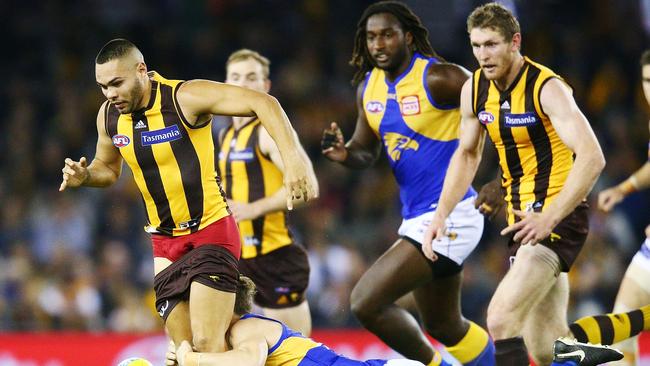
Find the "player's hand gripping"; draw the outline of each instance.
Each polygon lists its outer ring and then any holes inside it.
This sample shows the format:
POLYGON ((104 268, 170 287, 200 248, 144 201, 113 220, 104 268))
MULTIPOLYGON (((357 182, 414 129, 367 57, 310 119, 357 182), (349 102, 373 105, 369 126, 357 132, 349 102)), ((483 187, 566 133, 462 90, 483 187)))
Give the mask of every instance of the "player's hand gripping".
POLYGON ((504 205, 503 191, 501 185, 500 179, 495 179, 482 186, 475 202, 475 206, 479 211, 482 214, 490 220, 495 218, 501 210, 504 205))
POLYGON ((59 191, 64 191, 68 187, 72 187, 72 188, 81 186, 89 177, 89 173, 87 167, 87 161, 85 157, 81 157, 79 161, 76 162, 69 158, 66 158, 64 162, 64 166, 62 170, 63 175, 63 179, 59 189, 59 191))
POLYGON ((336 122, 332 122, 329 128, 324 130, 321 142, 321 149, 323 154, 329 159, 336 162, 342 162, 346 160, 348 154, 342 133, 336 122))
POLYGON ((422 249, 425 256, 432 261, 436 261, 438 258, 436 254, 433 249, 433 240, 439 240, 446 235, 446 228, 445 219, 441 218, 435 213, 431 221, 424 234, 422 245, 422 249))
POLYGON ((613 207, 624 199, 625 195, 623 191, 616 186, 611 188, 610 188, 603 191, 598 194, 598 208, 603 211, 607 212, 611 211, 613 207))
POLYGON ((519 242, 523 245, 529 244, 534 245, 538 243, 542 240, 550 236, 555 225, 549 217, 544 213, 528 212, 517 210, 511 211, 522 220, 510 225, 501 231, 501 235, 506 235, 510 233, 515 232, 513 239, 515 242, 519 242))

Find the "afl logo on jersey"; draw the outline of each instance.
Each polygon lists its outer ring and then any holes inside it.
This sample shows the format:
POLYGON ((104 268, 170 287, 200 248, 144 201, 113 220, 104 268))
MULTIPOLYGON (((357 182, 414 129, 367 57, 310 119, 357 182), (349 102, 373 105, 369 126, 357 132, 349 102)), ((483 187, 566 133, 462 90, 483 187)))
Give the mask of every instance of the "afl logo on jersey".
POLYGON ((482 111, 478 113, 478 118, 479 122, 485 125, 486 125, 494 121, 495 119, 494 115, 489 112, 485 111, 482 111))
POLYGON ((112 141, 115 147, 120 148, 124 147, 130 144, 130 138, 125 135, 119 134, 112 137, 112 141))
POLYGON ((380 113, 384 111, 384 106, 381 102, 377 101, 369 101, 366 105, 366 110, 370 113, 380 113))

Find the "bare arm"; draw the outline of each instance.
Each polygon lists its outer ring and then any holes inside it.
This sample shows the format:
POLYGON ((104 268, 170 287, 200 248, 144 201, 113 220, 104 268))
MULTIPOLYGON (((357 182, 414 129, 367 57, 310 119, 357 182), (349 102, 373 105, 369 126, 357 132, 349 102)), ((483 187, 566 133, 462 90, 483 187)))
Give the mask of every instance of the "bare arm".
POLYGON ((513 240, 517 242, 535 244, 549 236, 556 225, 573 210, 587 196, 605 165, 605 160, 597 140, 588 122, 576 104, 568 87, 561 81, 557 79, 551 79, 543 87, 540 98, 542 107, 549 117, 554 128, 560 138, 575 155, 574 164, 558 196, 541 213, 514 211, 522 220, 509 226, 501 232, 503 236, 514 231, 513 240))
MULTIPOLYGON (((177 354, 180 366, 221 366, 225 365, 248 366, 263 366, 266 362, 269 346, 267 338, 274 331, 269 331, 269 327, 277 324, 267 324, 269 321, 255 319, 248 319, 243 321, 239 321, 233 325, 230 331, 230 342, 233 348, 227 352, 219 353, 210 353, 186 352, 179 347, 177 354)), ((186 350, 189 344, 184 341, 186 350)), ((280 329, 277 333, 281 333, 280 329)), ((278 334, 276 338, 280 338, 278 334)))
POLYGON ((69 158, 65 158, 65 165, 62 170, 63 174, 63 181, 58 191, 62 191, 69 187, 89 186, 92 187, 106 187, 115 183, 121 174, 122 164, 122 158, 117 149, 113 144, 105 129, 105 108, 107 108, 108 102, 103 104, 98 113, 96 121, 96 125, 98 133, 98 138, 95 156, 90 165, 86 166, 86 158, 82 157, 77 163, 69 158))
MULTIPOLYGON (((228 202, 237 220, 237 221, 248 220, 257 218, 271 212, 281 211, 286 208, 286 189, 283 187, 273 194, 250 203, 243 203, 234 201, 228 202)), ((259 131, 259 145, 261 152, 268 156, 280 171, 284 174, 284 167, 277 146, 265 129, 261 128, 259 131)), ((298 145, 299 152, 308 163, 307 178, 312 183, 318 195, 318 182, 312 164, 302 146, 298 145)), ((301 205, 305 201, 299 200, 293 200, 294 207, 301 205)))
POLYGON ((363 93, 364 85, 362 82, 357 89, 356 103, 357 105, 357 120, 354 133, 350 140, 344 144, 344 139, 340 130, 336 123, 332 123, 329 129, 325 129, 322 143, 323 153, 328 159, 338 162, 350 168, 362 169, 371 166, 376 161, 379 156, 381 147, 381 143, 368 124, 363 105, 363 93))
POLYGON ((461 95, 461 121, 459 146, 452 156, 436 211, 436 215, 444 219, 446 218, 467 191, 473 180, 481 160, 486 133, 473 113, 471 105, 471 80, 468 80, 463 87, 461 95))
POLYGON ((626 196, 635 191, 645 189, 650 187, 650 159, 640 168, 624 181, 613 187, 600 192, 598 196, 598 208, 604 211, 608 212, 617 204, 623 200, 626 196))
POLYGON ((471 79, 468 79, 463 86, 461 94, 461 128, 459 145, 452 157, 447 172, 440 199, 431 223, 428 228, 423 241, 423 250, 426 256, 434 261, 437 257, 432 249, 431 242, 434 238, 442 237, 445 233, 445 221, 449 214, 464 195, 473 180, 481 160, 486 133, 473 113, 471 105, 471 79))
POLYGON ((605 160, 599 144, 587 120, 576 104, 568 87, 561 80, 553 79, 547 82, 542 89, 540 98, 542 107, 549 117, 553 126, 560 138, 575 154, 574 164, 561 191, 558 196, 544 211, 549 213, 553 219, 554 226, 571 212, 585 198, 592 188, 605 165, 605 160))
POLYGON ((292 198, 298 198, 306 201, 316 196, 315 189, 307 177, 307 162, 298 151, 299 142, 286 114, 280 105, 277 99, 267 94, 250 89, 206 80, 193 80, 185 83, 180 87, 177 96, 182 111, 189 121, 203 120, 205 115, 216 114, 238 116, 251 116, 256 115, 277 145, 284 164, 287 168, 284 175, 285 185, 288 191, 287 206, 292 209, 292 198))

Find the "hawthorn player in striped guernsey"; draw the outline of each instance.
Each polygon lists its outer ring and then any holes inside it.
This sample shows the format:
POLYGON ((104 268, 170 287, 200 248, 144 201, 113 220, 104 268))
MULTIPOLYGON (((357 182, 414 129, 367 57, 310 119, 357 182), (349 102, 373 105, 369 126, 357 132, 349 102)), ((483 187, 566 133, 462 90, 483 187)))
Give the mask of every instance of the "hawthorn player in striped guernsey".
POLYGON ((176 345, 185 340, 191 342, 196 349, 213 352, 226 351, 225 333, 232 316, 238 277, 237 260, 240 255, 240 239, 236 224, 227 206, 215 169, 211 122, 213 114, 248 116, 257 116, 280 148, 280 155, 285 166, 284 179, 289 207, 296 198, 307 200, 315 196, 316 190, 307 175, 308 163, 298 151, 299 142, 284 112, 276 100, 266 94, 247 89, 206 80, 169 80, 155 73, 149 73, 141 52, 128 40, 116 39, 107 43, 96 57, 96 80, 107 100, 100 108, 97 118, 98 139, 95 158, 89 166, 84 156, 78 161, 66 158, 60 190, 81 186, 104 187, 111 185, 119 178, 123 160, 130 166, 146 207, 147 223, 145 229, 152 237, 155 277, 156 307, 176 345))
MULTIPOLYGON (((288 215, 284 201, 286 194, 282 184, 284 167, 277 147, 257 117, 233 117, 231 125, 219 132, 219 152, 218 165, 224 191, 240 231, 242 246, 242 254, 239 263, 240 272, 253 280, 256 285, 255 303, 262 308, 265 315, 278 320, 307 336, 311 334, 311 319, 309 307, 305 294, 309 280, 309 264, 305 250, 295 241, 288 224, 288 215)), ((241 49, 231 54, 226 63, 226 83, 249 88, 266 93, 270 90, 270 60, 250 49, 241 49)), ((310 163, 307 172, 309 178, 317 188, 316 176, 310 163)), ((307 155, 301 146, 297 146, 301 154, 307 155)))
POLYGON ((445 220, 472 181, 480 162, 486 135, 490 136, 498 153, 508 212, 508 227, 501 232, 509 237, 509 246, 514 262, 492 297, 487 316, 488 329, 495 340, 497 365, 529 365, 527 348, 537 364, 550 364, 553 359, 552 345, 555 339, 569 333, 566 316, 569 290, 567 272, 584 244, 588 230, 586 197, 604 166, 605 161, 597 140, 588 122, 574 101, 571 88, 553 71, 520 54, 521 35, 518 21, 509 10, 497 3, 489 3, 475 9, 468 17, 467 27, 474 55, 481 66, 464 85, 461 94, 461 133, 459 147, 452 157, 437 210, 427 231, 424 249, 430 256, 432 240, 440 240, 446 231, 445 220))

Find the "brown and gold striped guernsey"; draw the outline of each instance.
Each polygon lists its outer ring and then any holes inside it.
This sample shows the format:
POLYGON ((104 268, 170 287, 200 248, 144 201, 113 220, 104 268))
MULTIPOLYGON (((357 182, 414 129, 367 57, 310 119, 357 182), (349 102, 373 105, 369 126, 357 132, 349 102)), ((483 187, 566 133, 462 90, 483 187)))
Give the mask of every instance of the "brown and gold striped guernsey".
MULTIPOLYGON (((272 195, 283 187, 283 174, 270 159, 262 153, 259 147, 259 130, 262 124, 258 119, 254 119, 237 129, 231 125, 224 134, 220 145, 219 160, 219 167, 220 175, 223 179, 223 186, 227 197, 236 201, 249 203, 272 195)), ((239 221, 238 226, 240 231, 242 247, 242 253, 241 258, 247 259, 262 255, 292 243, 293 239, 287 223, 287 216, 285 211, 275 211, 252 220, 239 221)))
POLYGON ((540 91, 544 84, 552 78, 562 79, 548 68, 525 57, 525 62, 512 84, 504 91, 500 91, 493 81, 488 80, 480 69, 474 72, 472 82, 472 100, 473 112, 486 129, 497 150, 502 171, 502 185, 505 189, 509 225, 519 219, 510 213, 512 209, 542 211, 556 196, 562 188, 573 165, 573 153, 560 139, 540 104, 540 91))
POLYGON ((211 130, 211 121, 201 126, 190 126, 180 110, 176 96, 176 92, 183 81, 166 79, 155 73, 150 73, 152 87, 150 101, 147 107, 129 114, 120 114, 116 107, 110 104, 106 107, 105 126, 108 134, 124 159, 132 170, 135 181, 141 193, 148 217, 148 224, 144 229, 149 232, 175 236, 185 235, 199 230, 229 214, 223 193, 220 188, 214 164, 214 146, 211 130))

